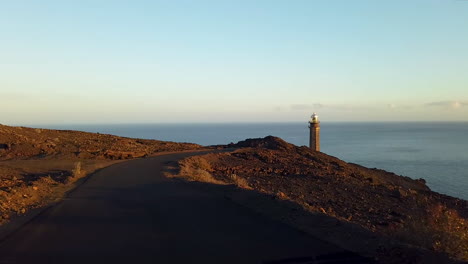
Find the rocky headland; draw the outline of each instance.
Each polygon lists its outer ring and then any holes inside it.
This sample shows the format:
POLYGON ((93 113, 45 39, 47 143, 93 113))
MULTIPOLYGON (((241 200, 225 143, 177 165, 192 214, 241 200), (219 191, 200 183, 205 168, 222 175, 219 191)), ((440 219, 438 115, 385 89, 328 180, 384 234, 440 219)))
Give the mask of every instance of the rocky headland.
POLYGON ((228 152, 191 157, 179 162, 179 171, 177 176, 196 181, 227 185, 231 184, 246 190, 263 194, 277 201, 288 201, 279 205, 284 210, 277 210, 268 202, 255 202, 255 198, 246 198, 233 193, 230 199, 238 200, 242 204, 284 221, 314 235, 375 258, 384 263, 449 263, 448 255, 452 260, 468 261, 468 205, 467 201, 434 192, 429 189, 423 179, 416 180, 379 169, 370 169, 356 164, 348 163, 323 153, 314 151, 304 146, 300 147, 287 143, 279 138, 270 136, 262 139, 250 139, 226 146, 234 150, 228 152), (315 228, 324 221, 328 224, 332 221, 333 228, 315 228))

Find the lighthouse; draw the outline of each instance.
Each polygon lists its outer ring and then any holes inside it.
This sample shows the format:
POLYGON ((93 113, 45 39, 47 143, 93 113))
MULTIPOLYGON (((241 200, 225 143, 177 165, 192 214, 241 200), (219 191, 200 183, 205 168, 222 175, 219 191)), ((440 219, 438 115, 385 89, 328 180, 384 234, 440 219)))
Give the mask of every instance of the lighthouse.
POLYGON ((313 113, 309 122, 310 134, 310 148, 316 151, 320 151, 320 123, 318 119, 318 115, 315 113, 313 113))

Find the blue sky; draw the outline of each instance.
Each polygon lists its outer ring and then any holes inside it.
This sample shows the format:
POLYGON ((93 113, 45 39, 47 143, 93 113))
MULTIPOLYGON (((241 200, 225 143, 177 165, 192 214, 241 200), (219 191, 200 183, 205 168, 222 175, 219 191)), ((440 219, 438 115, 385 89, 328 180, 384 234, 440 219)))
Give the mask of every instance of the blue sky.
POLYGON ((0 124, 177 122, 238 122, 305 121, 314 110, 326 121, 430 121, 435 120, 468 121, 468 1, 446 0, 398 0, 388 1, 362 0, 222 1, 142 1, 70 0, 0 1, 0 124))

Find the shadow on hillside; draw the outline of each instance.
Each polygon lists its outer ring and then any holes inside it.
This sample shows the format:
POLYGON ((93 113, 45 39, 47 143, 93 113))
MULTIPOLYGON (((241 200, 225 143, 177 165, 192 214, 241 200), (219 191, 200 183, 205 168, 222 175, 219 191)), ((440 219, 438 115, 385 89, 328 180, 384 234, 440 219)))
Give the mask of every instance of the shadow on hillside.
MULTIPOLYGON (((307 211, 301 206, 291 201, 280 199, 275 196, 252 190, 241 189, 234 185, 219 185, 209 183, 186 181, 177 177, 176 181, 181 181, 190 186, 230 201, 238 205, 263 216, 280 222, 303 232, 309 235, 340 247, 350 251, 355 252, 360 255, 338 256, 322 256, 325 258, 331 257, 331 261, 325 263, 376 263, 373 259, 378 260, 377 263, 459 263, 450 260, 444 255, 430 251, 402 245, 395 241, 387 237, 375 233, 355 224, 339 220, 333 217, 318 213, 314 213, 307 211)), ((316 263, 310 260, 297 260, 292 259, 270 263, 316 263)))
POLYGON ((60 183, 66 183, 68 178, 72 176, 71 172, 66 170, 53 170, 48 172, 40 173, 23 173, 22 176, 23 176, 23 180, 27 183, 33 182, 39 180, 40 178, 49 177, 53 180, 60 183))

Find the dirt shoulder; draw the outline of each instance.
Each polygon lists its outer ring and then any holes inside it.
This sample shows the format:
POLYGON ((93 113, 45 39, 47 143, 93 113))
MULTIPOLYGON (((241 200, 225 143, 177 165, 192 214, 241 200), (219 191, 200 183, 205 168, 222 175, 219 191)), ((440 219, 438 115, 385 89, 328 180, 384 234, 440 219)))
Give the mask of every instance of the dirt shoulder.
POLYGON ((354 164, 347 163, 331 156, 302 147, 295 146, 273 137, 268 138, 248 140, 230 145, 239 149, 228 153, 212 154, 187 158, 178 164, 180 169, 177 176, 192 180, 220 184, 233 184, 245 190, 252 190, 253 194, 245 196, 245 192, 231 191, 228 196, 235 201, 295 226, 309 233, 364 255, 373 257, 384 263, 449 263, 448 255, 454 260, 468 260, 468 208, 467 201, 432 192, 425 184, 424 180, 415 180, 378 169, 370 169, 354 164), (279 202, 272 204, 266 197, 270 197, 279 202))
POLYGON ((43 207, 60 200, 66 192, 73 188, 78 180, 98 170, 120 161, 98 160, 11 160, 9 161, 0 161, 0 174, 1 178, 0 183, 0 224, 3 224, 17 217, 25 214, 32 209, 43 207))

